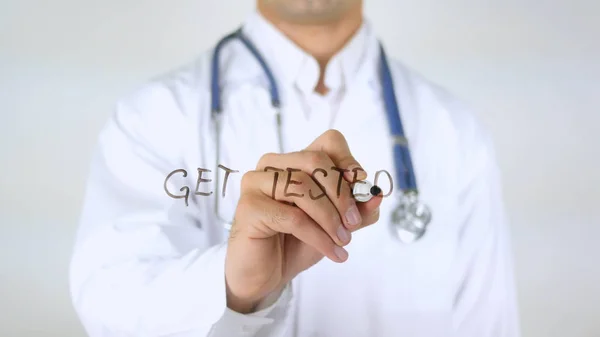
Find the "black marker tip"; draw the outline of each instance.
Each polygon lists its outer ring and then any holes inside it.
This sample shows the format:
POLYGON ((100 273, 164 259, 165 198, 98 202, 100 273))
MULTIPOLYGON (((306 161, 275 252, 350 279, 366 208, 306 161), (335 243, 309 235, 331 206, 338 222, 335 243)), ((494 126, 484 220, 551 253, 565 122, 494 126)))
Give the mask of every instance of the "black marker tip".
POLYGON ((375 185, 371 187, 370 190, 371 195, 376 196, 378 196, 382 191, 380 187, 379 189, 379 187, 375 185))

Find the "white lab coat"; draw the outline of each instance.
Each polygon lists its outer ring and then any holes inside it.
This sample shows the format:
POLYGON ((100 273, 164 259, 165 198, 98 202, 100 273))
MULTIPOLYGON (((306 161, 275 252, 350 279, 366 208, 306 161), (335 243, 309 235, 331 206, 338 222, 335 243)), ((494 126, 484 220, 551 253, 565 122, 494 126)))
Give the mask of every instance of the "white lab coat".
MULTIPOLYGON (((184 168, 188 175, 176 174, 167 182, 167 189, 176 195, 184 185, 195 191, 199 168, 211 169, 201 177, 215 181, 216 166, 214 125, 210 117, 210 50, 190 64, 155 79, 119 101, 114 113, 102 131, 92 165, 70 271, 73 303, 89 336, 228 336, 412 336, 518 337, 519 333, 511 257, 498 170, 490 138, 468 109, 455 98, 398 62, 391 63, 404 128, 410 144, 421 197, 433 210, 433 219, 425 236, 415 245, 402 245, 391 236, 387 222, 395 202, 392 197, 384 199, 379 223, 353 234, 347 263, 337 264, 326 259, 299 275, 280 296, 267 300, 257 313, 243 316, 226 308, 224 274, 227 233, 212 211, 216 196, 221 197, 222 187, 202 182, 197 191, 214 191, 210 196, 191 195, 187 207, 183 199, 170 198, 162 186, 169 172, 184 168)), ((283 136, 285 152, 300 150, 328 128, 340 130, 372 180, 377 170, 394 171, 389 136, 376 69, 377 42, 367 22, 345 54, 359 53, 361 57, 341 56, 330 64, 326 81, 332 88, 343 87, 342 93, 321 104, 326 113, 299 100, 304 89, 311 89, 318 73, 316 63, 296 49, 254 12, 243 28, 267 58, 278 79, 283 102, 283 136), (296 75, 295 85, 287 81, 296 75)), ((222 152, 219 164, 240 172, 230 175, 220 213, 223 218, 233 217, 242 173, 253 169, 263 153, 277 152, 276 130, 264 75, 245 49, 236 41, 225 47, 221 61, 224 111, 222 152)))

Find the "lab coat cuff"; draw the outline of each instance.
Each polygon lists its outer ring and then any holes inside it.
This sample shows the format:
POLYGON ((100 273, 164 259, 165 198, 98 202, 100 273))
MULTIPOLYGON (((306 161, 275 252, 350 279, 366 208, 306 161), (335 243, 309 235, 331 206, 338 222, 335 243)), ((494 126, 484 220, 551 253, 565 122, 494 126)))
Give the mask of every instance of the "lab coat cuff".
POLYGON ((227 308, 213 331, 214 336, 229 336, 250 337, 256 335, 260 329, 274 323, 275 319, 269 315, 276 311, 281 310, 286 310, 289 303, 290 303, 292 294, 291 283, 286 285, 282 291, 274 293, 263 300, 257 307, 257 311, 247 314, 242 314, 227 308))
POLYGON ((261 301, 257 306, 254 314, 258 316, 263 317, 267 316, 275 307, 283 306, 287 304, 290 300, 291 294, 291 283, 288 283, 282 290, 272 293, 261 301))

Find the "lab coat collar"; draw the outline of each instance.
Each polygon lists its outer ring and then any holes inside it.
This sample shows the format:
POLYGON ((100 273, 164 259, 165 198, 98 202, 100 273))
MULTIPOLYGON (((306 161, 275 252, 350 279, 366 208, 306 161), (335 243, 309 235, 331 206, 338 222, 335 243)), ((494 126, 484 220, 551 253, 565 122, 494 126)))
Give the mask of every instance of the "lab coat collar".
MULTIPOLYGON (((316 59, 304 51, 262 16, 258 11, 254 11, 247 19, 243 27, 243 31, 256 45, 267 62, 277 73, 279 81, 285 81, 289 84, 293 84, 304 93, 313 93, 318 82, 320 69, 316 59)), ((332 58, 327 66, 324 80, 327 87, 334 91, 341 88, 347 88, 353 81, 360 67, 364 62, 371 40, 375 39, 370 23, 364 18, 363 24, 341 51, 332 58)))

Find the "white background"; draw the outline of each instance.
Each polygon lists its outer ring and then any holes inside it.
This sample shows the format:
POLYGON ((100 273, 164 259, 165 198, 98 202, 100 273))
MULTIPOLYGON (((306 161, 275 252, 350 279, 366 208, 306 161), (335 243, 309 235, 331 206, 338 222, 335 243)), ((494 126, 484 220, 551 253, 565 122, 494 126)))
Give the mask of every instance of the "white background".
MULTIPOLYGON (((486 125, 493 131, 503 172, 506 201, 510 211, 522 325, 524 336, 554 337, 600 337, 600 175, 600 2, 596 0, 508 0, 502 1, 366 0, 366 12, 390 53, 473 104, 486 125)), ((91 150, 115 100, 150 77, 187 62, 214 43, 223 34, 235 28, 255 6, 253 0, 106 0, 102 1, 62 0, 0 0, 0 336, 84 336, 71 306, 67 286, 67 269, 91 150)))

